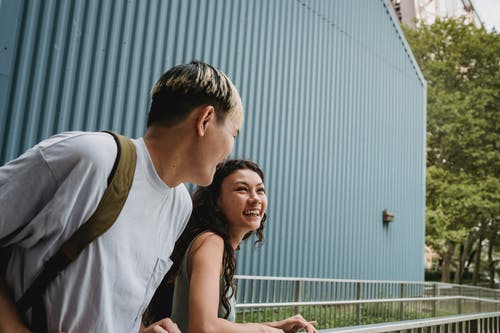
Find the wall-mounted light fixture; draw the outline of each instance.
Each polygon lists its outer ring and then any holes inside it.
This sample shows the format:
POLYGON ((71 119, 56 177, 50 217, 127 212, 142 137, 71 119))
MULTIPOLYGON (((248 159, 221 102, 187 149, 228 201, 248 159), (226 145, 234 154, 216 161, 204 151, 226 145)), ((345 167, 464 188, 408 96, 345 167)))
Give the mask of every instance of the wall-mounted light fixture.
POLYGON ((384 210, 383 211, 383 222, 385 223, 392 222, 394 219, 394 213, 386 209, 384 210))

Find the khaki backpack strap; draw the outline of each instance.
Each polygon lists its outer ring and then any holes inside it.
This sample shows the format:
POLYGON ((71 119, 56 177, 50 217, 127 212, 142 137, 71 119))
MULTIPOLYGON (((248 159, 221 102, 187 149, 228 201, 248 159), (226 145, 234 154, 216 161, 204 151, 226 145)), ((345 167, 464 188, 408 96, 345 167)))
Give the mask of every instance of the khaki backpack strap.
POLYGON ((133 181, 135 170, 137 157, 134 144, 127 138, 113 132, 106 132, 113 136, 117 144, 117 155, 113 169, 108 180, 108 186, 96 210, 93 214, 61 247, 46 263, 41 272, 17 303, 17 307, 20 312, 24 313, 35 304, 38 304, 49 283, 66 267, 78 256, 85 247, 111 227, 118 216, 126 200, 133 181))
POLYGON ((74 260, 85 247, 111 227, 123 208, 132 184, 136 165, 136 153, 134 144, 125 137, 111 132, 107 132, 112 134, 120 147, 117 157, 118 163, 115 173, 96 210, 86 223, 81 226, 63 245, 61 249, 70 260, 74 260))

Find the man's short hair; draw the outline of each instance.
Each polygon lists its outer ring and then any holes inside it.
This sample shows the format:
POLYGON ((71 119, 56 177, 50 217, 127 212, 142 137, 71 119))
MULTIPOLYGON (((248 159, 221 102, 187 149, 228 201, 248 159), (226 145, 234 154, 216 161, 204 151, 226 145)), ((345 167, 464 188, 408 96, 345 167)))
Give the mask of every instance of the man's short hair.
POLYGON ((185 119, 190 112, 196 107, 204 105, 212 105, 215 109, 216 115, 218 120, 224 120, 227 114, 239 108, 242 109, 241 100, 239 94, 231 81, 223 72, 208 64, 198 61, 192 61, 191 63, 174 66, 161 76, 152 89, 151 95, 152 99, 150 110, 147 123, 147 127, 157 125, 169 127, 175 125, 185 119))

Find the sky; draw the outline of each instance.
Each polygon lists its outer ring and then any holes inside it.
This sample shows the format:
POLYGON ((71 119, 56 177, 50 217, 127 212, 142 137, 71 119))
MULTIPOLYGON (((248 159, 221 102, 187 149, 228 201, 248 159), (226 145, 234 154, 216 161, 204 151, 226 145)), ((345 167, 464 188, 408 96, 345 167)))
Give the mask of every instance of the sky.
POLYGON ((490 31, 494 26, 496 31, 500 33, 500 0, 473 0, 471 1, 479 16, 483 22, 487 30, 490 31))

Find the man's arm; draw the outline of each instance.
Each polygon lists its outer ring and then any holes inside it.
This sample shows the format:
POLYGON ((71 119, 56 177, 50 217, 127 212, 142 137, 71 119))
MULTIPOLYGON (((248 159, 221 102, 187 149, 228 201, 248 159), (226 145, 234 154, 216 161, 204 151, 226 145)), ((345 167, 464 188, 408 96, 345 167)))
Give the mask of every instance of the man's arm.
MULTIPOLYGON (((114 150, 110 149, 105 153, 110 155, 109 161, 99 159, 104 152, 92 161, 97 163, 79 163, 83 160, 81 146, 85 146, 86 142, 71 134, 61 134, 59 138, 49 139, 30 149, 16 159, 8 163, 0 168, 0 256, 8 246, 17 246, 20 250, 34 247, 47 241, 57 243, 48 237, 63 231, 66 226, 65 212, 66 206, 65 199, 59 198, 54 207, 58 207, 63 212, 59 215, 45 213, 51 209, 45 209, 54 198, 56 192, 61 189, 61 183, 72 177, 69 188, 73 186, 85 184, 88 188, 93 188, 88 197, 88 201, 95 200, 96 207, 100 196, 93 194, 105 192, 106 180, 113 165, 116 145, 108 134, 110 145, 114 150), (78 181, 84 174, 77 171, 81 169, 87 171, 88 164, 96 169, 89 179, 78 181), (47 214, 51 218, 57 218, 59 223, 52 223, 51 228, 47 228, 45 224, 47 214), (94 179, 98 186, 93 186, 94 179), (77 140, 77 144, 72 143, 77 140)), ((15 300, 21 296, 24 291, 17 288, 9 289, 18 283, 31 280, 36 276, 36 271, 42 268, 31 265, 25 268, 26 263, 22 260, 23 256, 19 256, 8 266, 0 263, 0 332, 29 332, 22 320, 24 314, 17 311, 15 307, 15 300), (1 269, 7 270, 2 274, 1 269)), ((82 210, 81 215, 85 215, 86 209, 90 211, 93 207, 90 203, 87 208, 82 210)), ((37 262, 41 266, 45 258, 40 258, 37 262)))
POLYGON ((30 149, 29 151, 10 163, 0 168, 0 209, 1 213, 0 218, 0 332, 30 332, 23 322, 22 318, 15 306, 12 293, 6 283, 6 275, 10 254, 9 245, 15 244, 20 239, 28 239, 27 234, 34 234, 33 229, 29 225, 29 220, 36 214, 37 206, 43 206, 44 196, 49 197, 44 191, 51 188, 45 185, 53 181, 50 172, 37 149, 30 149), (23 231, 25 235, 18 235, 23 231), (26 196, 30 199, 25 200, 26 196))

